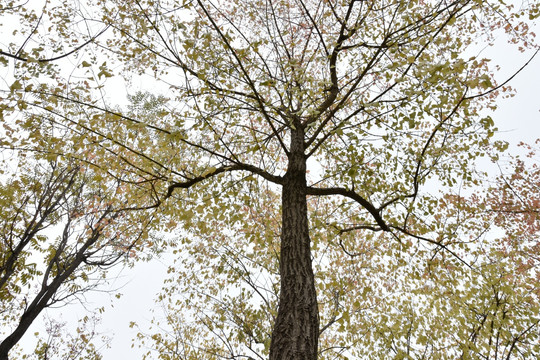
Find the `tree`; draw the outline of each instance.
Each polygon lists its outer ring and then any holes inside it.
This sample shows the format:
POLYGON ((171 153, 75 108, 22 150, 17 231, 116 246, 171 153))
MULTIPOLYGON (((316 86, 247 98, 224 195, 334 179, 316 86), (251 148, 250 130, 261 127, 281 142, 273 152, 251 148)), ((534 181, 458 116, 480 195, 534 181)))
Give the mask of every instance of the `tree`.
MULTIPOLYGON (((538 355, 540 288, 537 256, 538 240, 538 166, 514 158, 503 167, 503 174, 494 181, 489 178, 470 188, 460 187, 439 197, 433 217, 441 234, 449 234, 445 244, 453 249, 466 263, 443 251, 416 244, 389 244, 385 237, 357 240, 353 249, 344 247, 354 241, 333 233, 326 239, 327 232, 314 234, 314 262, 322 320, 319 359, 350 358, 372 359, 403 358, 455 359, 502 358, 533 358, 538 355)), ((244 213, 257 218, 257 226, 241 229, 236 236, 230 235, 212 242, 205 233, 195 234, 213 245, 209 250, 199 243, 176 246, 186 252, 170 270, 171 276, 160 298, 167 310, 164 317, 157 314, 153 330, 139 333, 140 341, 151 348, 147 358, 195 359, 200 358, 265 358, 270 340, 270 326, 279 294, 278 259, 261 249, 279 247, 277 238, 267 235, 279 227, 278 214, 263 207, 255 206, 244 213), (185 315, 194 313, 196 321, 185 315)), ((273 196, 258 194, 263 204, 270 204, 273 196)), ((312 205, 311 214, 324 211, 312 205)))
MULTIPOLYGON (((59 306, 75 300, 104 281, 104 272, 127 257, 133 249, 145 240, 153 214, 127 214, 125 210, 114 205, 106 199, 113 192, 117 198, 121 191, 121 186, 104 191, 100 186, 93 186, 93 172, 81 164, 74 164, 59 158, 48 161, 37 159, 28 154, 18 160, 10 159, 8 166, 15 164, 15 169, 7 173, 12 177, 0 186, 0 197, 2 201, 0 243, 0 294, 2 334, 0 345, 0 359, 8 359, 8 355, 40 314, 50 307, 59 306)), ((50 343, 42 341, 35 353, 42 358, 52 357, 50 343)), ((87 334, 83 333, 76 338, 84 340, 82 348, 93 359, 97 358, 95 350, 86 338, 87 334)), ((61 330, 56 322, 53 333, 61 330)), ((74 353, 71 358, 82 358, 82 353, 75 357, 74 353)), ((82 324, 80 329, 84 329, 86 325, 82 324)))
MULTIPOLYGON (((396 357, 404 357, 414 343, 423 344, 427 335, 390 326, 380 333, 371 333, 367 326, 401 311, 400 320, 416 316, 414 311, 403 312, 401 295, 417 292, 424 296, 432 290, 410 279, 422 273, 425 258, 437 269, 470 267, 475 246, 457 237, 463 227, 458 216, 441 219, 438 212, 443 200, 428 191, 430 183, 444 187, 471 186, 479 182, 473 162, 492 147, 489 139, 495 130, 493 119, 482 115, 484 109, 494 108, 498 93, 508 91, 507 81, 497 82, 487 60, 474 50, 477 42, 492 43, 495 33, 503 32, 524 50, 535 46, 526 22, 539 16, 538 4, 525 3, 518 10, 502 1, 240 1, 110 1, 74 7, 64 6, 42 12, 53 19, 82 19, 61 22, 57 31, 64 43, 47 33, 27 34, 43 46, 29 50, 14 44, 0 55, 15 60, 17 79, 12 83, 4 112, 23 110, 29 118, 22 126, 38 140, 50 138, 50 129, 64 133, 76 147, 76 158, 92 154, 88 161, 106 178, 124 183, 135 208, 160 208, 163 215, 202 239, 187 245, 199 250, 199 259, 211 265, 230 259, 238 265, 250 253, 265 258, 261 265, 270 280, 267 288, 279 298, 264 293, 262 309, 272 314, 262 322, 273 327, 269 344, 263 335, 243 327, 239 333, 249 334, 253 343, 262 342, 262 349, 252 349, 255 354, 269 354, 270 359, 314 359, 332 352, 344 355, 353 348, 360 354, 382 348, 394 351, 396 357), (167 84, 168 109, 160 108, 160 113, 129 114, 94 97, 106 79, 116 74, 145 76, 167 84), (63 79, 53 60, 60 61, 78 53, 76 70, 83 80, 63 79), (246 242, 241 252, 220 252, 219 243, 238 236, 246 242), (358 338, 352 334, 354 327, 369 339, 367 348, 355 349, 358 338), (333 329, 343 334, 338 344, 323 335, 333 329), (375 272, 355 278, 364 264, 375 272), (38 76, 55 76, 52 82, 39 81, 38 76), (263 220, 250 209, 258 209, 267 216, 263 220), (335 267, 348 270, 343 274, 336 273, 335 267), (48 57, 47 47, 57 52, 48 57), (279 291, 274 288, 279 272, 279 291)), ((206 346, 207 356, 222 356, 222 351, 235 353, 234 340, 227 324, 207 318, 206 328, 223 341, 206 346)), ((239 278, 251 279, 253 266, 233 267, 239 278)), ((262 314, 246 312, 245 326, 249 317, 259 322, 262 314)), ((260 285, 247 282, 254 293, 260 285)), ((460 277, 453 285, 463 284, 465 277, 460 277)))

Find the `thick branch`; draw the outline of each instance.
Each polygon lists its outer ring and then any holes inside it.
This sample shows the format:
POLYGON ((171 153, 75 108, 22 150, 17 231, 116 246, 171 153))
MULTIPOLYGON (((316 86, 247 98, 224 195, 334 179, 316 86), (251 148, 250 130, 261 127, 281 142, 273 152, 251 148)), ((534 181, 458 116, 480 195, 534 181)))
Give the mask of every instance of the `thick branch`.
POLYGON ((367 200, 352 190, 348 190, 344 188, 321 188, 307 187, 307 194, 310 195, 322 196, 335 195, 340 195, 351 199, 357 202, 369 212, 373 217, 381 229, 385 231, 390 231, 390 227, 386 223, 382 217, 380 213, 380 209, 378 209, 367 200))
POLYGON ((317 120, 319 115, 325 111, 333 104, 337 97, 339 90, 337 72, 337 62, 338 56, 342 48, 344 42, 355 34, 356 29, 352 29, 345 34, 347 22, 351 14, 355 2, 353 0, 349 5, 344 21, 342 24, 338 38, 330 56, 329 63, 330 79, 331 83, 327 97, 319 106, 313 115, 306 119, 303 125, 304 127, 317 120))
POLYGON ((260 176, 267 180, 277 184, 282 184, 282 177, 273 175, 261 169, 251 165, 238 163, 233 165, 219 167, 209 172, 182 182, 176 182, 169 186, 165 198, 169 198, 173 193, 175 189, 179 188, 186 189, 191 187, 205 180, 216 176, 223 173, 235 171, 248 171, 260 176))

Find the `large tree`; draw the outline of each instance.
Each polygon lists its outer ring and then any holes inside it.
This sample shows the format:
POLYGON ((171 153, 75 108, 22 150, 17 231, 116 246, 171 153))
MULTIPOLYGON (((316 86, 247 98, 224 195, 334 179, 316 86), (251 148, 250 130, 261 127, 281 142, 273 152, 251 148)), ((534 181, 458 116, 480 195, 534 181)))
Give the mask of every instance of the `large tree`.
MULTIPOLYGON (((449 266, 474 266, 474 242, 460 238, 462 222, 458 215, 442 220, 438 213, 444 202, 428 188, 475 185, 478 181, 473 160, 486 153, 495 128, 491 117, 482 116, 484 108, 494 108, 497 95, 507 89, 505 79, 498 82, 479 49, 501 33, 526 50, 535 44, 525 21, 538 17, 538 4, 523 3, 518 9, 502 1, 301 1, 109 1, 46 7, 41 16, 30 16, 28 37, 0 53, 14 61, 16 77, 6 95, 3 111, 24 111, 27 115, 21 126, 50 152, 65 152, 65 138, 75 150, 71 156, 91 163, 103 178, 126 184, 126 200, 133 209, 158 208, 201 240, 193 240, 194 257, 213 265, 220 258, 238 259, 250 253, 266 254, 265 275, 279 281, 278 299, 262 306, 270 312, 271 342, 257 352, 269 352, 270 359, 315 359, 331 351, 355 348, 359 342, 352 329, 336 344, 327 339, 323 348, 318 344, 327 328, 391 321, 393 314, 411 318, 417 313, 381 300, 421 290, 406 282, 406 270, 421 278, 420 264, 429 259, 428 277, 449 266), (170 99, 165 107, 156 98, 146 107, 124 112, 102 95, 105 79, 122 75, 132 87, 146 79, 170 99), (241 252, 220 253, 217 245, 239 236, 248 241, 241 252), (67 78, 63 72, 67 59, 77 63, 67 78), (55 24, 45 33, 39 32, 40 24, 50 25, 55 24), (51 143, 57 131, 67 137, 51 143)), ((398 357, 407 353, 403 344, 423 343, 425 335, 388 325, 382 336, 360 326, 356 329, 372 340, 369 350, 393 348, 398 357)), ((216 322, 207 326, 216 335, 230 345, 232 333, 216 322)), ((218 344, 205 354, 222 355, 218 344)), ((252 333, 252 341, 266 344, 262 337, 252 333)), ((415 327, 430 326, 427 320, 415 327)))

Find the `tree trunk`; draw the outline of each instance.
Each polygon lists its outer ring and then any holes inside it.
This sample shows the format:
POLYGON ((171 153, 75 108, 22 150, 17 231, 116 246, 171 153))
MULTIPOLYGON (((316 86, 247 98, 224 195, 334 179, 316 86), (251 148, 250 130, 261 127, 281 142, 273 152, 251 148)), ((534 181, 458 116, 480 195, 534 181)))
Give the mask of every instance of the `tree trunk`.
POLYGON ((307 211, 306 190, 306 159, 304 153, 303 130, 296 130, 291 135, 291 146, 288 169, 285 175, 282 191, 282 222, 280 267, 281 285, 278 312, 272 335, 270 350, 270 360, 316 360, 317 356, 319 329, 319 322, 318 309, 311 258, 309 230, 307 211))
POLYGON ((50 305, 49 302, 58 291, 60 287, 64 282, 74 271, 83 259, 80 255, 76 259, 64 273, 54 278, 54 280, 48 285, 43 284, 39 292, 22 315, 17 326, 10 335, 0 342, 0 360, 7 360, 9 359, 8 355, 11 349, 18 343, 41 312, 50 305))
MULTIPOLYGON (((50 306, 50 301, 57 293, 59 289, 75 271, 85 259, 88 250, 101 236, 101 230, 98 228, 93 229, 91 236, 86 241, 78 250, 70 264, 56 275, 50 284, 46 284, 46 279, 44 279, 40 290, 33 300, 22 315, 17 326, 10 335, 0 342, 0 360, 8 360, 10 351, 21 339, 31 325, 44 309, 50 306)), ((46 272, 51 271, 53 264, 59 260, 62 253, 58 248, 54 258, 50 261, 49 266, 46 272)), ((104 219, 110 212, 109 208, 102 216, 100 221, 104 219)), ((69 222, 65 225, 67 230, 69 226, 69 222)), ((110 218, 114 219, 116 215, 110 218)))

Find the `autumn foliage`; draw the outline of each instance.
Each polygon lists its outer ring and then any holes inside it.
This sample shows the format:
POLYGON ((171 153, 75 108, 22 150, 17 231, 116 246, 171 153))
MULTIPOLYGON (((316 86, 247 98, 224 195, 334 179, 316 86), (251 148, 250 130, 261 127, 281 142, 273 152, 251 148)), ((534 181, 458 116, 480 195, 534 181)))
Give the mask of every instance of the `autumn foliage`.
MULTIPOLYGON (((143 258, 142 254, 163 255, 172 262, 159 301, 162 306, 152 325, 133 323, 148 359, 255 358, 285 359, 532 358, 540 354, 537 256, 539 175, 533 147, 528 160, 506 155, 507 143, 491 140, 497 128, 491 113, 500 97, 511 94, 510 82, 534 57, 538 49, 530 26, 540 14, 539 4, 464 0, 447 1, 225 0, 106 1, 60 1, 39 11, 12 3, 4 12, 27 22, 17 39, 0 51, 0 59, 14 68, 2 101, 3 147, 21 154, 32 154, 32 162, 74 164, 73 176, 84 178, 84 211, 63 211, 57 222, 100 215, 85 231, 98 233, 91 256, 104 253, 114 261, 143 258), (530 57, 506 78, 501 78, 481 48, 492 45, 499 36, 530 57), (487 157, 500 167, 499 176, 489 176, 478 165, 487 157), (118 82, 129 89, 126 102, 116 96, 118 82)), ((78 262, 100 268, 101 262, 78 262)), ((6 206, 6 218, 16 211, 6 206)), ((31 271, 20 262, 21 273, 31 271)))

